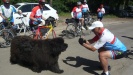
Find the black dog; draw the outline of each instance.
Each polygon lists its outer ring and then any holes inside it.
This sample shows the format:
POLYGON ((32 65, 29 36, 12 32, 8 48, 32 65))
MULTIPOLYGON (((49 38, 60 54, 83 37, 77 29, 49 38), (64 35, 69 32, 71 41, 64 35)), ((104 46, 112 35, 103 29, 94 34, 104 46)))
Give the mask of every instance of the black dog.
POLYGON ((68 44, 64 43, 64 39, 59 37, 58 38, 42 40, 34 40, 28 36, 19 36, 15 37, 12 41, 11 46, 11 51, 10 49, 11 53, 10 62, 13 64, 19 64, 25 67, 27 67, 34 71, 34 72, 38 72, 38 73, 42 71, 43 70, 49 70, 56 73, 63 73, 64 71, 59 69, 58 60, 58 58, 61 53, 62 52, 66 50, 68 46, 68 44))

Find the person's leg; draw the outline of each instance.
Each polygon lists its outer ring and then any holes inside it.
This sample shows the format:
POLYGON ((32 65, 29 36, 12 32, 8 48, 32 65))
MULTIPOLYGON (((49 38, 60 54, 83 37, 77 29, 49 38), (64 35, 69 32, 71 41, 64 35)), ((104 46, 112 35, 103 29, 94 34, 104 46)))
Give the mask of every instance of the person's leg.
POLYGON ((14 34, 17 35, 17 30, 18 26, 13 24, 15 23, 14 22, 10 22, 10 24, 12 28, 11 28, 14 34))
POLYGON ((3 21, 4 28, 8 26, 8 23, 4 22, 3 21))
POLYGON ((99 59, 101 64, 103 68, 103 72, 105 73, 108 72, 108 59, 113 57, 111 56, 110 51, 104 50, 106 49, 102 48, 100 49, 99 50, 99 59))
POLYGON ((39 39, 40 38, 39 35, 40 37, 40 32, 39 28, 35 30, 35 36, 33 36, 33 39, 39 39))
POLYGON ((85 31, 84 24, 84 18, 80 18, 79 20, 81 23, 82 29, 84 29, 85 31))
POLYGON ((99 21, 100 18, 99 18, 97 14, 97 20, 99 21))
POLYGON ((35 36, 34 34, 33 39, 38 39, 39 33, 38 22, 37 21, 33 21, 32 25, 34 26, 30 26, 33 28, 33 32, 35 32, 35 36))
POLYGON ((84 24, 84 18, 79 18, 79 22, 80 20, 82 27, 84 24))
POLYGON ((100 21, 102 21, 102 18, 104 17, 100 17, 100 21))

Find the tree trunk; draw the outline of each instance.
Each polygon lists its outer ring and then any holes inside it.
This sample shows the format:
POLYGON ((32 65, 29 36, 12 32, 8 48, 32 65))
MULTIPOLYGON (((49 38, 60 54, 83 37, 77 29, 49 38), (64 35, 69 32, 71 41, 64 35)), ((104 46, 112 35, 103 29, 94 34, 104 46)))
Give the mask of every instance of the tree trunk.
POLYGON ((50 0, 50 6, 52 6, 52 0, 50 0))
POLYGON ((123 7, 122 8, 124 9, 126 5, 124 4, 126 4, 126 0, 124 0, 123 3, 123 7))
POLYGON ((125 6, 126 8, 129 4, 130 0, 125 0, 125 6))
POLYGON ((116 10, 120 10, 121 8, 120 7, 122 0, 118 0, 118 1, 116 5, 116 10))

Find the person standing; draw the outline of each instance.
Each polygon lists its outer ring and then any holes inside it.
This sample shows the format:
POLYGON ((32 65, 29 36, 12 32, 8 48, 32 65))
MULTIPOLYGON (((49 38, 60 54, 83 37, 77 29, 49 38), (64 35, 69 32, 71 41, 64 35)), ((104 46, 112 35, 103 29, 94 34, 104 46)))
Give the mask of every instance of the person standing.
POLYGON ((103 16, 105 13, 105 8, 104 10, 103 5, 102 3, 98 9, 97 10, 98 15, 97 13, 97 18, 100 22, 101 20, 102 22, 103 16))

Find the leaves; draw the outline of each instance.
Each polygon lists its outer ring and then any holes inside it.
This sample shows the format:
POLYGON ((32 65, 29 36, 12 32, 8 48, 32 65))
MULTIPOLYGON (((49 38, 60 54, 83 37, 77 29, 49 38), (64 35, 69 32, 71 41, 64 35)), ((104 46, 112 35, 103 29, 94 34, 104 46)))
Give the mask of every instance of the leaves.
MULTIPOLYGON (((121 5, 122 6, 125 7, 129 5, 129 4, 132 5, 133 5, 133 0, 87 0, 87 2, 91 11, 94 12, 96 12, 97 8, 99 7, 101 3, 107 6, 108 6, 113 9, 119 9, 121 5)), ((57 13, 66 12, 71 12, 73 7, 75 6, 77 1, 79 1, 83 2, 83 0, 46 0, 47 3, 51 4, 53 8, 54 8, 59 12, 57 13)), ((13 4, 24 2, 30 2, 35 3, 33 2, 38 2, 38 0, 10 0, 12 5, 13 4)), ((1 4, 4 2, 0 1, 0 5, 1 4)))

